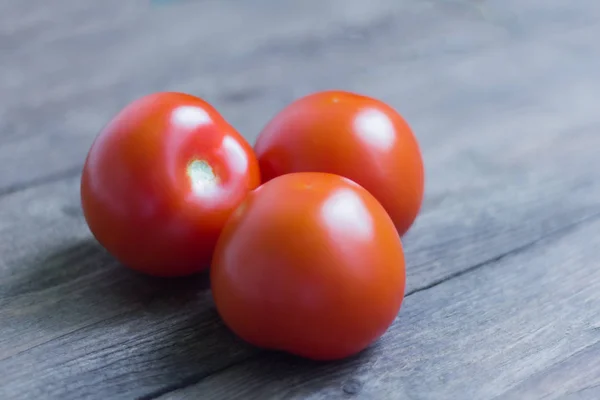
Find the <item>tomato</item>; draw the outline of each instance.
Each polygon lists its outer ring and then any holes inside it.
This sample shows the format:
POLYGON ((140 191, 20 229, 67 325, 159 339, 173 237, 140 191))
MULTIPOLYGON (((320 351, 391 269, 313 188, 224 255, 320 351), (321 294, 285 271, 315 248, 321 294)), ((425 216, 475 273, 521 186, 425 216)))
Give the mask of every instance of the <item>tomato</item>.
POLYGON ((410 127, 400 114, 382 101, 362 95, 341 91, 323 91, 300 98, 283 109, 268 123, 259 135, 254 147, 260 165, 263 182, 280 175, 293 172, 326 172, 341 175, 355 181, 368 190, 379 200, 392 218, 400 235, 404 235, 412 225, 420 210, 424 191, 424 169, 419 145, 410 127))
POLYGON ((283 175, 271 180, 249 194, 228 221, 217 244, 211 268, 211 283, 216 308, 226 325, 245 341, 260 347, 278 350, 317 360, 330 360, 344 358, 361 351, 381 336, 395 319, 403 300, 405 285, 405 265, 402 244, 391 219, 379 202, 367 190, 350 180, 334 174, 308 172, 283 175))
POLYGON ((95 238, 121 263, 136 270, 158 276, 181 276, 198 272, 208 267, 219 235, 228 217, 250 191, 260 184, 258 164, 251 146, 211 105, 199 98, 182 93, 160 92, 137 99, 120 111, 98 135, 90 149, 84 165, 81 181, 81 202, 86 221, 95 238))

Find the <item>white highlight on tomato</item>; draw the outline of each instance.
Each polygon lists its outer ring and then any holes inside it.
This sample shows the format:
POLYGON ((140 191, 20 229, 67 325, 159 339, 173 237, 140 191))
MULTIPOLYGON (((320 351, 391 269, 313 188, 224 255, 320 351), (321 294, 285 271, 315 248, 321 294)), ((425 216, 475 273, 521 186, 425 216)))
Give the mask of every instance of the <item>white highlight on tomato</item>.
POLYGON ((173 110, 171 115, 171 119, 174 124, 188 128, 194 128, 200 125, 203 125, 211 122, 211 119, 208 113, 204 110, 198 107, 194 106, 180 106, 173 110))
POLYGON ((224 136, 222 143, 222 147, 224 150, 231 167, 234 171, 239 174, 243 174, 247 170, 249 161, 247 156, 244 150, 238 141, 230 136, 224 136))
POLYGON ((366 109, 358 114, 354 121, 354 129, 357 135, 366 143, 380 150, 385 151, 392 147, 395 141, 396 137, 393 123, 385 113, 375 109, 366 109))
POLYGON ((373 221, 372 217, 359 195, 350 189, 340 189, 332 194, 324 203, 321 210, 322 217, 331 233, 348 237, 355 237, 358 239, 369 239, 374 233, 373 221))

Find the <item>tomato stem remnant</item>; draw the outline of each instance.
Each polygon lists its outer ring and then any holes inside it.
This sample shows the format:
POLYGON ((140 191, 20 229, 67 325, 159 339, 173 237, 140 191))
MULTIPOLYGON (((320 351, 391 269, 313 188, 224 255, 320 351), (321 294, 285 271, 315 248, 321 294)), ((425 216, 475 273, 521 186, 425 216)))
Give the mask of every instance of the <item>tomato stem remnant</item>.
POLYGON ((209 163, 204 160, 193 160, 188 164, 187 173, 191 181, 193 191, 197 193, 204 193, 208 190, 216 188, 219 180, 209 163))

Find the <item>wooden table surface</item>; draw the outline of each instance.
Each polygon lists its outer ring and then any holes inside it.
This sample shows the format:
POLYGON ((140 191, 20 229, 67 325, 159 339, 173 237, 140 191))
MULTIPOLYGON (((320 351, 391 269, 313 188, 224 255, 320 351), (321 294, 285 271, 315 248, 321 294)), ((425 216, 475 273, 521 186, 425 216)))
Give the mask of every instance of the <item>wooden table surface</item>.
POLYGON ((600 399, 600 3, 596 0, 302 0, 218 0, 157 1, 1 0, 0 9, 0 399, 477 399, 600 399), (79 173, 88 148, 100 128, 125 104, 144 94, 164 90, 186 91, 211 101, 252 142, 267 120, 295 97, 331 87, 377 96, 397 108, 411 124, 423 148, 427 183, 423 211, 404 241, 407 260, 407 294, 397 321, 380 340, 361 355, 336 363, 317 363, 259 350, 241 342, 219 322, 205 276, 167 282, 135 274, 119 265, 93 241, 79 210, 79 173))

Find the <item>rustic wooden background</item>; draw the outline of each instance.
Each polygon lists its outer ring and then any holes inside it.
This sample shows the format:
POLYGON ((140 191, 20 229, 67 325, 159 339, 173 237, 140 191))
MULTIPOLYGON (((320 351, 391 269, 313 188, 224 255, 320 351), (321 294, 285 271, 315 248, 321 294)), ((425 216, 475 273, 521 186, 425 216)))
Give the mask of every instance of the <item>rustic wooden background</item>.
POLYGON ((596 0, 301 0, 211 0, 164 1, 0 0, 0 399, 433 399, 600 399, 600 25, 600 3, 596 0), (397 321, 379 342, 357 357, 338 363, 314 363, 258 350, 240 342, 221 324, 211 302, 206 276, 185 280, 163 281, 140 276, 116 264, 92 239, 80 212, 78 185, 81 166, 96 132, 125 104, 141 95, 160 90, 182 90, 208 99, 252 142, 265 122, 289 101, 313 91, 332 88, 353 90, 381 98, 396 107, 409 120, 422 146, 427 172, 426 198, 422 214, 404 242, 408 264, 408 293, 397 321))

